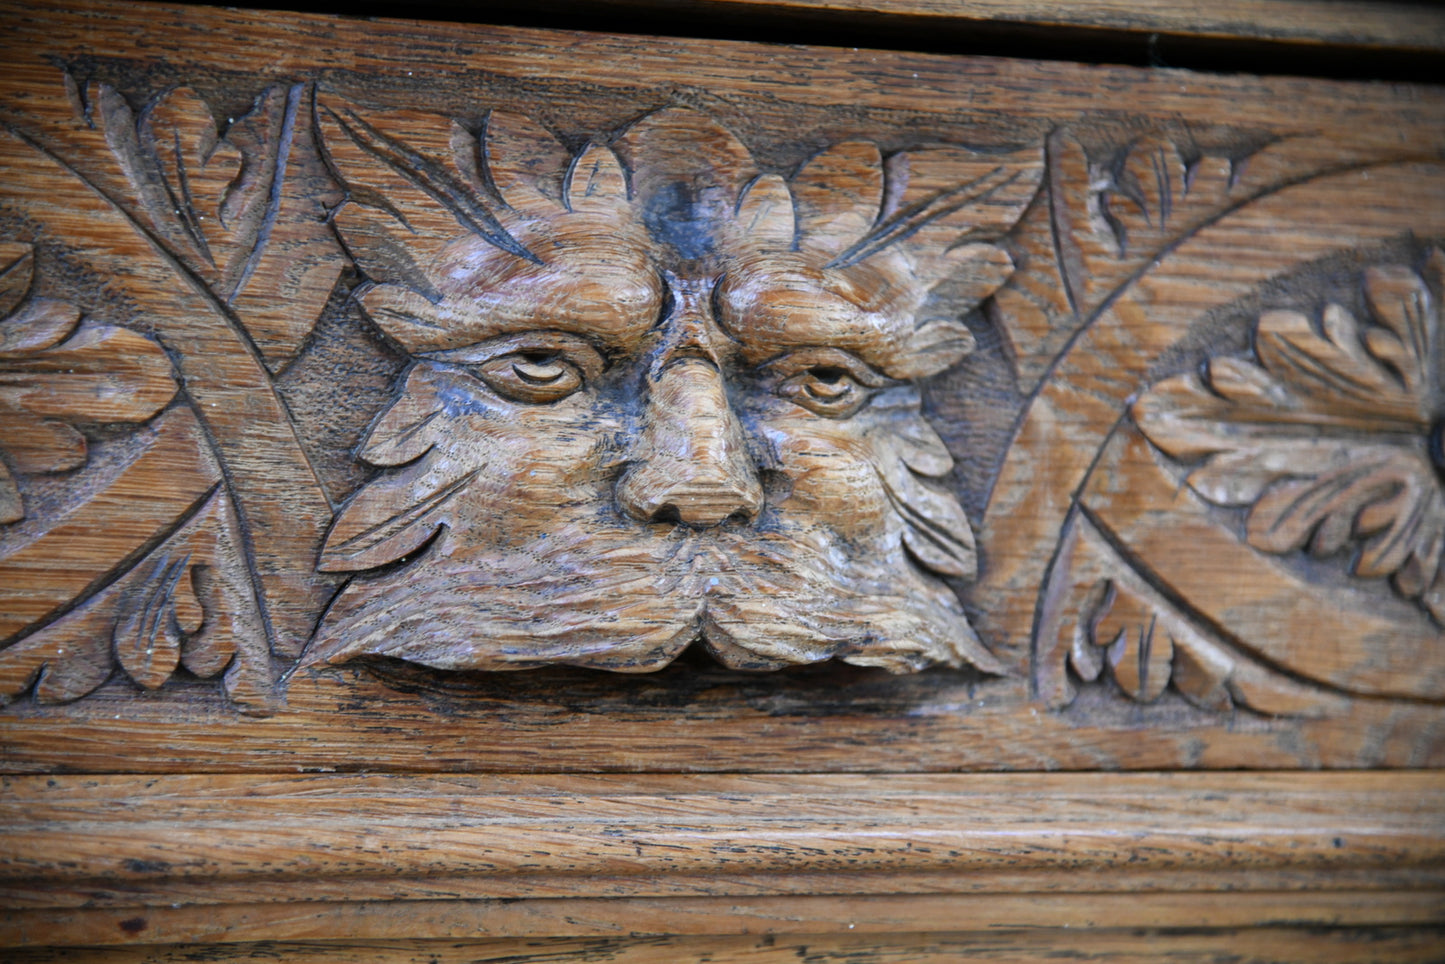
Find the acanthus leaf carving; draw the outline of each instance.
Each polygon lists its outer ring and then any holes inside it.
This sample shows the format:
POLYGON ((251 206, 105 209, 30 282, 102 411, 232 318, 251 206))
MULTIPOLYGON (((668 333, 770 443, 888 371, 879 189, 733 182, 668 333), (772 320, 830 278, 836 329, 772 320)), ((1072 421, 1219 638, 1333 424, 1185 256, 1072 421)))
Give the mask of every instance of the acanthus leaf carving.
POLYGON ((264 704, 269 686, 263 629, 245 615, 254 605, 233 536, 220 535, 231 523, 228 499, 216 491, 221 475, 202 453, 205 446, 189 408, 173 405, 180 389, 169 358, 157 341, 129 329, 86 320, 73 304, 33 295, 35 252, 30 244, 5 243, 0 252, 9 269, 0 274, 0 298, 11 310, 0 322, 0 453, 8 466, 0 480, 0 574, 0 638, 10 641, 0 652, 0 700, 9 701, 31 688, 39 702, 64 702, 84 696, 107 681, 116 665, 147 690, 161 686, 182 664, 197 677, 215 676, 230 665, 239 645, 229 626, 239 619, 251 638, 249 659, 227 676, 225 689, 234 698, 264 704), (10 467, 22 477, 72 475, 70 503, 30 518, 10 467), (86 474, 91 444, 79 427, 131 427, 130 439, 97 473, 86 474), (168 483, 163 493, 154 490, 155 480, 162 471, 168 483), (197 597, 197 584, 206 583, 206 602, 197 597), (114 570, 97 581, 96 566, 114 570))
POLYGON ((1238 707, 1269 715, 1318 717, 1341 709, 1345 696, 1289 677, 1225 638, 1154 586, 1112 547, 1100 524, 1080 510, 1071 518, 1061 539, 1060 551, 1048 579, 1038 636, 1040 695, 1053 706, 1066 706, 1074 700, 1078 684, 1111 681, 1125 697, 1138 704, 1154 703, 1171 690, 1201 710, 1224 713, 1238 707))
POLYGON ((9 702, 31 689, 40 703, 68 702, 86 695, 105 683, 118 667, 141 688, 156 689, 172 679, 180 667, 201 680, 220 677, 225 694, 239 705, 264 709, 273 700, 270 661, 244 560, 240 558, 234 515, 219 476, 200 454, 196 423, 188 408, 171 408, 152 425, 142 451, 92 497, 0 557, 0 601, 5 607, 4 635, 16 637, 0 652, 0 701, 9 702), (125 553, 135 536, 117 532, 89 538, 88 546, 116 558, 109 573, 97 581, 76 563, 95 564, 96 555, 74 559, 79 534, 115 528, 116 505, 133 507, 148 496, 155 505, 132 513, 131 522, 160 530, 135 551, 125 553), (17 575, 46 564, 51 568, 49 592, 24 599, 17 575), (163 465, 172 484, 163 498, 154 494, 154 472, 163 465))
POLYGON ((1328 303, 1317 320, 1295 310, 1268 310, 1257 319, 1254 360, 1229 356, 1210 359, 1201 372, 1175 376, 1158 383, 1134 403, 1133 416, 1147 438, 1169 456, 1192 465, 1186 478, 1191 488, 1216 505, 1248 508, 1244 535, 1251 546, 1276 555, 1301 550, 1327 558, 1353 549, 1352 572, 1361 578, 1388 578, 1397 592, 1445 623, 1445 474, 1440 455, 1441 418, 1445 413, 1445 390, 1441 384, 1439 291, 1445 280, 1445 255, 1433 248, 1421 266, 1387 265, 1366 269, 1362 280, 1370 317, 1363 322, 1343 305, 1328 303))
POLYGON ((0 416, 6 425, 0 448, 11 465, 0 482, 0 524, 17 522, 25 516, 22 499, 10 473, 53 473, 74 470, 85 463, 88 443, 72 422, 144 422, 161 410, 178 390, 167 357, 157 344, 130 330, 104 325, 81 326, 81 312, 68 302, 29 296, 33 278, 33 247, 8 241, 0 247, 0 262, 9 262, 0 280, 0 299, 11 308, 0 320, 0 416))
POLYGON ((179 665, 182 640, 182 632, 176 611, 178 591, 184 594, 188 587, 179 586, 182 576, 188 576, 188 558, 172 559, 168 553, 148 561, 137 592, 119 605, 113 636, 115 658, 124 671, 140 686, 153 690, 162 685, 179 665))
POLYGON ((1229 158, 1205 154, 1166 137, 1147 136, 1131 142, 1107 159, 1091 159, 1076 140, 1066 139, 1059 145, 1055 175, 1059 180, 1050 196, 1060 245, 1067 250, 1060 256, 1072 302, 1081 317, 1093 312, 1117 286, 1190 229, 1249 194, 1249 186, 1239 183, 1237 163, 1229 158))
POLYGON ((1046 189, 1019 224, 1016 246, 1033 270, 1014 275, 995 300, 1019 355, 1020 375, 1025 387, 1036 386, 1052 361, 1135 277, 1176 242, 1256 194, 1280 173, 1272 163, 1257 163, 1237 146, 1229 157, 1217 148, 1207 153, 1192 142, 1187 132, 1139 136, 1107 150, 1096 145, 1086 148, 1078 132, 1063 127, 1049 136, 1046 189))
POLYGON ((399 560, 427 543, 442 523, 444 509, 483 468, 493 453, 478 452, 475 466, 430 454, 444 439, 444 391, 457 391, 456 375, 432 366, 418 365, 410 371, 401 398, 384 415, 368 435, 361 454, 366 461, 379 467, 404 467, 398 473, 382 476, 358 493, 338 515, 328 533, 318 566, 325 571, 355 571, 378 567, 399 560))
POLYGON ((221 125, 203 99, 190 87, 169 88, 154 96, 137 115, 119 91, 105 84, 91 84, 79 106, 86 123, 98 126, 123 173, 137 207, 156 236, 239 317, 271 371, 280 370, 303 344, 345 264, 327 225, 325 203, 331 191, 311 147, 306 86, 270 87, 257 96, 250 111, 221 125))

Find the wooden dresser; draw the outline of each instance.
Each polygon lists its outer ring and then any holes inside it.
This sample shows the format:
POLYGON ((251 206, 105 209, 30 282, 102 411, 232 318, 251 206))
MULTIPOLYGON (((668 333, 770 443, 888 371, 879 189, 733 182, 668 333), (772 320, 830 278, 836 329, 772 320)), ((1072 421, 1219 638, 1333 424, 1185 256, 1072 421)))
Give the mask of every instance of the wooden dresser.
POLYGON ((387 11, 519 23, 507 26, 74 0, 33 7, 0 6, 0 942, 6 961, 604 962, 1445 961, 1445 108, 1443 12, 1415 4, 1229 3, 1191 14, 1150 4, 747 2, 573 4, 387 11))

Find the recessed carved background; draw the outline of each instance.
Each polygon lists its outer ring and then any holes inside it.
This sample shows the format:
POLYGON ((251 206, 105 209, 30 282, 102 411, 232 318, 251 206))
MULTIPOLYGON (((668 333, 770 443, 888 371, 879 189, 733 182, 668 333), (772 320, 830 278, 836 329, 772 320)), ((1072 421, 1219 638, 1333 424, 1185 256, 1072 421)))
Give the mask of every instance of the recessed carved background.
MULTIPOLYGON (((1416 142, 1279 130, 1280 119, 1187 123, 1160 112, 1054 116, 788 103, 676 87, 539 90, 465 68, 450 83, 321 69, 258 80, 213 64, 193 72, 113 57, 64 60, 16 80, 0 113, 7 172, 0 217, 0 676, 10 722, 132 720, 143 760, 168 718, 191 727, 363 719, 380 700, 421 728, 551 721, 595 716, 770 721, 851 716, 910 745, 945 730, 963 743, 917 765, 1079 765, 1093 754, 1143 765, 1228 764, 1222 733, 1305 741, 1312 725, 1372 733, 1328 763, 1431 750, 1445 692, 1445 457, 1442 453, 1442 172, 1416 142), (551 666, 530 682, 478 672, 551 666), (1031 734, 994 754, 988 734, 1031 734), (658 675, 623 682, 595 669, 658 675)), ((1320 762, 1309 749, 1281 748, 1259 759, 1320 762)))

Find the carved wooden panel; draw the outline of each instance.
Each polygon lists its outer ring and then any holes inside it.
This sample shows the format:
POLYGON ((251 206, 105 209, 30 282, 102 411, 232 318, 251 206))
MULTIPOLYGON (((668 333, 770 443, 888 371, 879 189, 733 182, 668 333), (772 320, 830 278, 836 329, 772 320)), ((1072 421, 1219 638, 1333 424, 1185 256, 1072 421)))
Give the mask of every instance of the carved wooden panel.
POLYGON ((1439 91, 874 54, 736 48, 767 71, 735 70, 727 50, 678 41, 628 45, 602 37, 298 18, 283 29, 249 14, 167 13, 136 48, 101 6, 9 15, 0 99, 0 647, 0 765, 13 772, 317 769, 929 769, 1430 766, 1445 754, 1445 168, 1445 100, 1439 91), (188 23, 246 38, 247 54, 211 53, 184 40, 188 23))
POLYGON ((1436 960, 1445 909, 1445 664, 1445 89, 329 17, 71 1, 39 12, 0 2, 0 945, 158 945, 77 952, 92 960, 243 959, 929 960, 1055 956, 1197 960, 1246 948, 1255 959, 1436 960))

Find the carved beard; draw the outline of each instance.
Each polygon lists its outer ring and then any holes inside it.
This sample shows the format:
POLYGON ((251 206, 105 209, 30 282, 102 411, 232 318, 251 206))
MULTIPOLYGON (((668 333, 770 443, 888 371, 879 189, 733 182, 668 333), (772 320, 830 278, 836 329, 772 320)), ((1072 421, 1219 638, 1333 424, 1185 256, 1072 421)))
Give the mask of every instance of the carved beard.
POLYGON ((391 656, 443 669, 518 670, 554 663, 626 672, 656 671, 699 638, 720 662, 734 669, 763 670, 830 659, 902 673, 936 664, 1001 669, 971 629, 951 589, 919 567, 915 557, 954 537, 928 521, 942 501, 967 525, 953 497, 930 486, 906 462, 947 462, 941 441, 917 412, 917 391, 906 386, 823 434, 798 435, 782 401, 759 413, 760 463, 778 483, 756 519, 697 529, 660 521, 643 525, 619 509, 615 495, 619 444, 632 427, 627 416, 599 414, 585 394, 545 408, 521 407, 490 397, 470 374, 424 363, 413 369, 404 395, 375 432, 401 438, 400 446, 372 441, 367 457, 403 459, 424 452, 416 462, 363 488, 346 512, 374 522, 330 539, 333 567, 357 569, 425 544, 421 554, 401 566, 354 578, 340 593, 319 629, 306 663, 340 662, 362 655, 391 656), (913 415, 901 432, 898 404, 911 408, 913 415))

